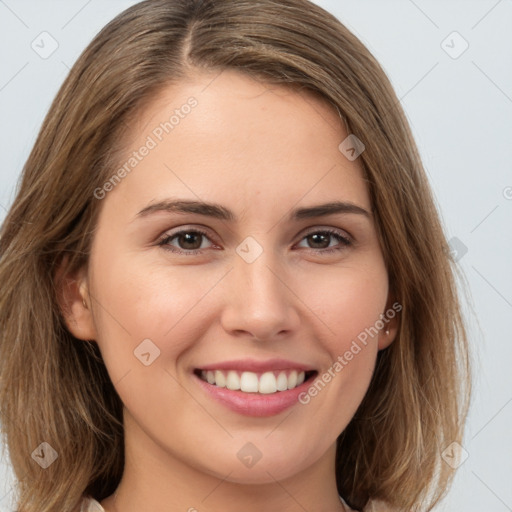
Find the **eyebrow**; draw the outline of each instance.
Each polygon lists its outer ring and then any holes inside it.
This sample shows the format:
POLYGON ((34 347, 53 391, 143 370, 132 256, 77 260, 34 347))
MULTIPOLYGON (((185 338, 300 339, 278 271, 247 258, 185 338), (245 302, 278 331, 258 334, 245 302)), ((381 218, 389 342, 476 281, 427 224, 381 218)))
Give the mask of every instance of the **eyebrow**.
MULTIPOLYGON (((164 200, 144 207, 136 216, 136 218, 142 218, 158 212, 179 213, 193 213, 225 221, 236 222, 238 217, 230 210, 219 204, 190 200, 164 200)), ((288 216, 288 220, 295 221, 337 214, 360 214, 370 219, 372 216, 370 212, 363 208, 350 202, 334 201, 309 207, 302 207, 292 210, 288 216)))

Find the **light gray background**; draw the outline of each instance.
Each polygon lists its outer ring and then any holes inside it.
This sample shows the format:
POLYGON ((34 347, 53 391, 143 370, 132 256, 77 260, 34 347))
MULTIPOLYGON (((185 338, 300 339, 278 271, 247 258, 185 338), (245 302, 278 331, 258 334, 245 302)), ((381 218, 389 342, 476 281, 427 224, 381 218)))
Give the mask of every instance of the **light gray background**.
MULTIPOLYGON (((331 11, 367 45, 388 73, 409 119, 432 184, 449 238, 457 237, 460 257, 459 263, 469 283, 469 295, 463 297, 474 355, 476 377, 475 392, 464 445, 469 456, 460 467, 452 490, 438 511, 493 512, 512 511, 512 373, 510 369, 512 358, 511 330, 512 322, 512 0, 317 0, 318 4, 331 11), (469 48, 459 56, 466 40, 469 48)), ((99 29, 123 9, 137 2, 124 0, 65 0, 56 1, 0 0, 0 156, 0 223, 12 202, 17 180, 50 103, 75 60, 99 29), (33 41, 41 45, 42 31, 47 31, 59 43, 56 51, 45 60, 30 47, 33 41)), ((12 476, 6 454, 0 464, 0 512, 12 511, 12 476)))

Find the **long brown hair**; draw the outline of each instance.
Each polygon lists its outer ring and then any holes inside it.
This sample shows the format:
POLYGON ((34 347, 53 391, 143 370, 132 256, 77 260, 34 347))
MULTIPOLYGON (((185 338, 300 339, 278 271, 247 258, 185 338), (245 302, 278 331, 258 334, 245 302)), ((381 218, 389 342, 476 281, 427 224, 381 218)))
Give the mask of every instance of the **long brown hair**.
POLYGON ((100 31, 76 62, 52 104, 22 174, 17 195, 3 225, 0 240, 0 395, 1 421, 17 483, 19 512, 72 511, 86 492, 100 500, 111 494, 119 483, 124 466, 122 404, 110 380, 96 343, 77 340, 66 329, 59 306, 56 270, 65 264, 66 272, 86 267, 100 204, 93 193, 118 169, 117 151, 132 117, 163 88, 184 79, 194 70, 220 71, 233 68, 261 80, 314 93, 327 100, 341 117, 348 132, 362 140, 366 148, 360 157, 376 218, 377 229, 393 292, 401 306, 398 335, 392 345, 379 353, 371 385, 354 418, 339 437, 336 468, 338 491, 352 507, 361 510, 374 500, 383 500, 396 510, 430 510, 446 492, 454 472, 439 456, 450 442, 461 441, 470 395, 468 343, 456 289, 456 272, 429 185, 402 109, 385 73, 363 44, 332 15, 306 0, 146 0, 127 9, 100 31), (44 441, 58 453, 58 459, 43 471, 30 455, 44 441))

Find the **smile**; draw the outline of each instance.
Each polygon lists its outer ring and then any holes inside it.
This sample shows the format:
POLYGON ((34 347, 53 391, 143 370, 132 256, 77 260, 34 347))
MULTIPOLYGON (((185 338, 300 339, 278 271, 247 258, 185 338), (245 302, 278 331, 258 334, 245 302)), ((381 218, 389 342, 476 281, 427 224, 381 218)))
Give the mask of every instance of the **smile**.
POLYGON ((245 359, 212 364, 194 369, 193 373, 195 381, 204 394, 210 399, 228 409, 242 415, 257 417, 266 417, 278 414, 299 403, 298 396, 309 387, 318 374, 318 371, 304 365, 281 359, 263 361, 249 360, 245 359))
POLYGON ((196 374, 204 381, 221 388, 226 388, 233 391, 240 391, 246 393, 272 394, 294 389, 299 386, 313 375, 314 371, 307 372, 293 369, 294 370, 269 371, 262 373, 258 373, 250 371, 224 370, 196 370, 196 374))

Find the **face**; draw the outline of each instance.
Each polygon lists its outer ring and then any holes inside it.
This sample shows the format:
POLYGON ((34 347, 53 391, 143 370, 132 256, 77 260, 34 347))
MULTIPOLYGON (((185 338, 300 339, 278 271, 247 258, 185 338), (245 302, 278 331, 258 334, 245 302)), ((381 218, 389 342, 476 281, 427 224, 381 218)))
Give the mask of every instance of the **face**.
POLYGON ((87 271, 80 288, 89 305, 70 327, 78 337, 97 340, 112 381, 123 403, 126 441, 143 459, 175 467, 179 465, 236 482, 267 482, 275 478, 287 478, 327 459, 331 465, 336 439, 350 421, 368 388, 378 352, 392 341, 395 331, 393 320, 382 326, 381 317, 390 306, 387 273, 377 237, 370 200, 359 160, 348 160, 337 146, 348 136, 333 110, 315 97, 259 82, 231 70, 217 75, 202 74, 184 83, 167 87, 139 117, 127 145, 117 176, 96 193, 101 209, 87 271))

